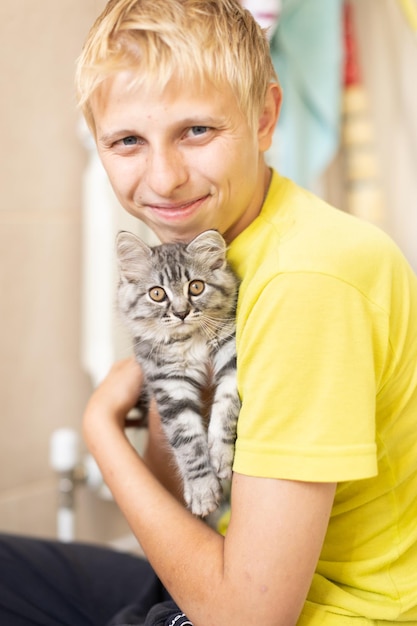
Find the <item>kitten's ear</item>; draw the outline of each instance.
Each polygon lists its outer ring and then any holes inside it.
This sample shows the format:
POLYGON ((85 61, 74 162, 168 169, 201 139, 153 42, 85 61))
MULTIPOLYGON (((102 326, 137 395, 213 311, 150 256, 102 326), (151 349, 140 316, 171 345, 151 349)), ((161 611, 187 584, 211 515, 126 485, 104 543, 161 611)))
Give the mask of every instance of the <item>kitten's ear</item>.
POLYGON ((224 267, 226 263, 226 255, 227 245, 221 234, 215 230, 208 230, 203 232, 193 239, 187 246, 187 251, 204 255, 206 255, 212 270, 218 269, 224 267))
POLYGON ((121 231, 117 234, 116 241, 116 250, 119 266, 121 276, 129 280, 134 280, 137 276, 139 270, 141 267, 143 273, 143 264, 149 260, 151 256, 151 248, 137 236, 127 231, 121 231))

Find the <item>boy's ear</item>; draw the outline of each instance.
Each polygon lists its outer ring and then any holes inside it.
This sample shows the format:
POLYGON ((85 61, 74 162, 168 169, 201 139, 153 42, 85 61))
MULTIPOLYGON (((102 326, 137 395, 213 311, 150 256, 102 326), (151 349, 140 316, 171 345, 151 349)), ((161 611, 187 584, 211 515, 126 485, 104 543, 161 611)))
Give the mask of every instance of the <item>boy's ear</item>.
POLYGON ((274 131, 279 115, 282 99, 282 92, 280 86, 276 83, 270 83, 267 92, 263 109, 259 117, 258 130, 258 135, 259 151, 264 152, 270 148, 272 141, 274 131))

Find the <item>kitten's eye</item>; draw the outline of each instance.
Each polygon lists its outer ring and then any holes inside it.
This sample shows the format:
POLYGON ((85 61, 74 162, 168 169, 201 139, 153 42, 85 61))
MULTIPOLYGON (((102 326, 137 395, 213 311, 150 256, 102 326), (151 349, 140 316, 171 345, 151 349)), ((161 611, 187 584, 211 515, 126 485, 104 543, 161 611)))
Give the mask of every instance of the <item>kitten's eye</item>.
POLYGON ((203 281, 199 280, 193 280, 189 285, 189 294, 193 296, 197 296, 201 294, 204 290, 205 289, 205 285, 203 281))
POLYGON ((162 302, 166 299, 167 295, 165 291, 162 287, 153 287, 148 292, 151 299, 156 302, 162 302))

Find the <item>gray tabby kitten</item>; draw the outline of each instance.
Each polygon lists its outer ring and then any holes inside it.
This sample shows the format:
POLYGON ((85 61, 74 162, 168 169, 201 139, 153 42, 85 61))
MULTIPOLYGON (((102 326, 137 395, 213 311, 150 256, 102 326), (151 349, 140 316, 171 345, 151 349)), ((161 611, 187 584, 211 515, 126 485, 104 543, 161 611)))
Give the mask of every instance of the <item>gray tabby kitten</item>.
POLYGON ((133 337, 135 355, 143 369, 145 380, 140 405, 147 412, 150 395, 155 397, 162 424, 173 451, 183 481, 185 502, 194 514, 205 516, 217 508, 222 494, 220 479, 230 479, 236 433, 236 424, 240 406, 236 385, 235 317, 238 284, 237 278, 226 261, 226 243, 218 231, 211 230, 203 232, 189 243, 171 243, 150 247, 133 234, 121 231, 117 238, 117 251, 120 273, 118 292, 118 306, 123 318, 133 337), (202 393, 209 386, 213 386, 213 397, 208 426, 202 416, 203 408, 202 393))

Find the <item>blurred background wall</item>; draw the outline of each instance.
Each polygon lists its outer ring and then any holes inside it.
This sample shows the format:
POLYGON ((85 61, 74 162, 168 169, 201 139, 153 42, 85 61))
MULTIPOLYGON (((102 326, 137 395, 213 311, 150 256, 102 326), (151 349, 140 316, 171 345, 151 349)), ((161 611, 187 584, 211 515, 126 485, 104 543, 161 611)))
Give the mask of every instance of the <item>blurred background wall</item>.
MULTIPOLYGON (((81 190, 82 174, 86 164, 86 153, 77 135, 78 115, 75 108, 73 92, 74 65, 89 27, 105 3, 101 0, 3 0, 0 4, 0 135, 1 139, 0 160, 1 193, 0 208, 0 530, 54 536, 55 530, 57 480, 49 465, 49 441, 52 430, 64 426, 79 429, 84 406, 91 391, 90 380, 81 368, 80 356, 81 290, 81 190)), ((100 500, 83 488, 76 493, 78 538, 104 541, 128 531, 113 503, 100 500)))
MULTIPOLYGON (((79 430, 83 409, 93 386, 81 363, 82 179, 87 160, 86 152, 77 134, 78 119, 73 96, 74 63, 90 25, 105 4, 103 0, 3 0, 0 4, 0 175, 1 179, 0 224, 0 530, 51 536, 55 535, 56 494, 57 480, 49 464, 49 439, 55 428, 66 426, 79 430)), ((417 269, 417 84, 416 80, 417 40, 401 15, 395 0, 354 0, 355 16, 365 85, 368 94, 386 208, 384 225, 417 269)), ((104 541, 121 536, 128 530, 113 503, 99 499, 86 489, 79 489, 77 496, 77 538, 104 541)), ((323 196, 339 204, 344 200, 343 174, 340 154, 336 156, 318 183, 323 196)))
MULTIPOLYGON (((354 10, 354 21, 362 80, 367 99, 383 204, 380 224, 398 244, 417 273, 417 82, 415 78, 417 70, 417 1, 403 2, 399 0, 350 0, 354 10), (412 10, 407 21, 403 6, 408 6, 412 10)), ((345 209, 342 162, 340 151, 324 176, 329 199, 345 209)))

